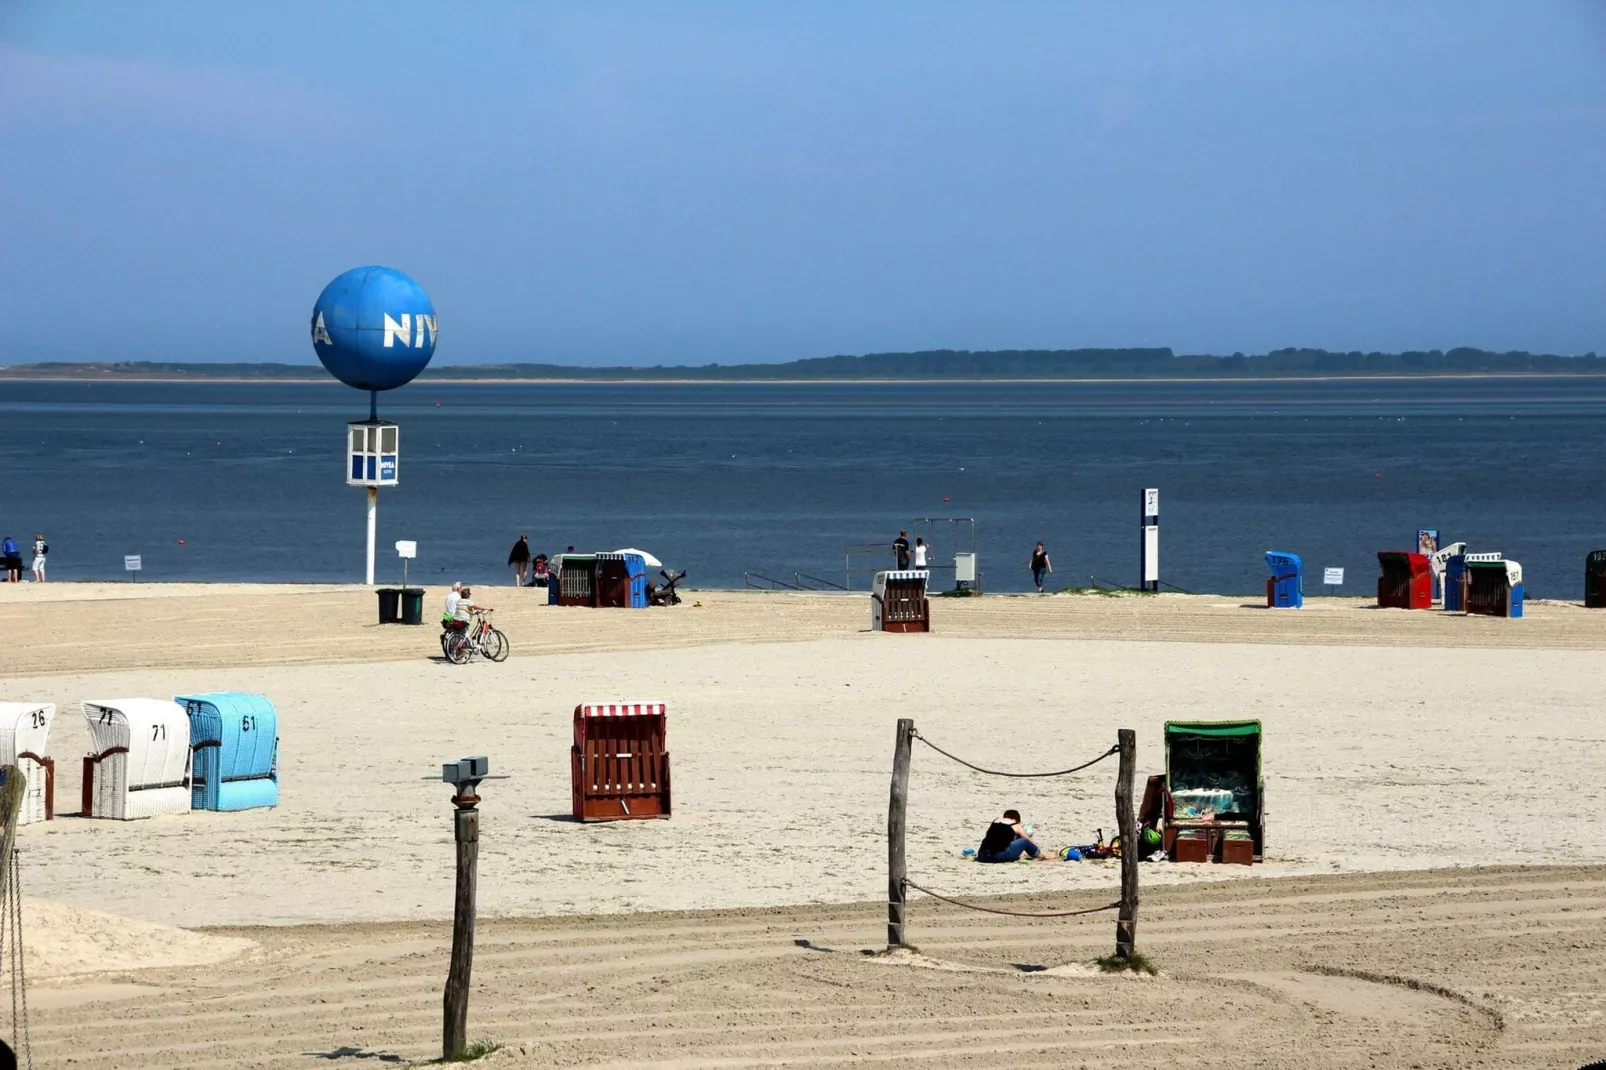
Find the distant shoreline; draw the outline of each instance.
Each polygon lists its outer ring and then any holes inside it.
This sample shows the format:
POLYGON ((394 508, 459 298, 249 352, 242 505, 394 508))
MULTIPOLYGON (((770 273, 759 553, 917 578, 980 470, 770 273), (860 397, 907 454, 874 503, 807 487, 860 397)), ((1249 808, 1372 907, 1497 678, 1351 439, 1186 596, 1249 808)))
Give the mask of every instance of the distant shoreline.
MULTIPOLYGON (((1292 375, 1053 377, 854 377, 828 378, 600 377, 435 377, 414 380, 411 385, 734 385, 914 385, 947 384, 970 385, 1052 383, 1126 384, 1387 381, 1421 381, 1531 379, 1573 380, 1606 378, 1606 372, 1521 372, 1453 372, 1292 375)), ((221 376, 11 375, 0 365, 0 382, 236 384, 279 385, 341 385, 331 377, 230 377, 221 376)))

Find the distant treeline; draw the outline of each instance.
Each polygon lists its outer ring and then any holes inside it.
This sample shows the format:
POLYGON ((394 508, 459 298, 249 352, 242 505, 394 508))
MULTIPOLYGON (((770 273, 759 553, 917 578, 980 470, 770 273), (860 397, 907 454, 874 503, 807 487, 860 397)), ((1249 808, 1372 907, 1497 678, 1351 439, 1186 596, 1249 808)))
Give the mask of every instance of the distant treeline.
MULTIPOLYGON (((1606 363, 1592 352, 1579 356, 1490 351, 1463 348, 1395 353, 1332 352, 1318 349, 1283 349, 1260 355, 1177 355, 1171 348, 977 351, 945 350, 813 358, 784 363, 587 367, 535 363, 440 365, 425 370, 422 379, 748 380, 1202 378, 1309 377, 1360 375, 1606 374, 1606 363)), ((317 364, 134 362, 56 362, 0 366, 0 379, 292 379, 321 378, 326 374, 317 364)))

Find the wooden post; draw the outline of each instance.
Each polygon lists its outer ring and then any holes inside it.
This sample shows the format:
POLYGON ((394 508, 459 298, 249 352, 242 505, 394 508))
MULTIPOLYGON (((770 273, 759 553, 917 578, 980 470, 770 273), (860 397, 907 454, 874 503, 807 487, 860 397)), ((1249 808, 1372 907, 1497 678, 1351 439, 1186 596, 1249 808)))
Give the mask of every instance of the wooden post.
POLYGON ((904 934, 906 891, 905 825, 908 781, 914 723, 911 718, 898 719, 888 819, 888 947, 893 948, 905 946, 904 934))
POLYGON ((460 1056, 467 1048, 467 1020, 475 927, 478 839, 477 780, 462 785, 463 794, 453 796, 456 851, 456 882, 451 959, 444 995, 443 1060, 460 1056))
POLYGON ((1139 869, 1141 848, 1133 801, 1135 766, 1135 731, 1121 728, 1118 733, 1119 767, 1115 796, 1117 821, 1121 840, 1121 897, 1118 918, 1115 955, 1120 958, 1131 959, 1135 953, 1135 933, 1139 902, 1139 869))

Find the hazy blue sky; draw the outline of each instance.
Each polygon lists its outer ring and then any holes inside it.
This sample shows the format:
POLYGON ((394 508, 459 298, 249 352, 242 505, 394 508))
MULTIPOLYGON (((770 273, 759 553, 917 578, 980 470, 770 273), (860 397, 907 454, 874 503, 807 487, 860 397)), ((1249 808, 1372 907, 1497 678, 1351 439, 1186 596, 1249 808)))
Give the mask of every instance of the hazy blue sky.
POLYGON ((949 4, 945 3, 432 3, 0 0, 0 359, 219 359, 312 361, 306 317, 323 283, 348 266, 382 262, 412 273, 433 296, 441 321, 439 361, 728 362, 901 349, 1169 345, 1186 352, 1255 352, 1286 345, 1381 349, 1470 346, 1606 353, 1606 3, 949 4))

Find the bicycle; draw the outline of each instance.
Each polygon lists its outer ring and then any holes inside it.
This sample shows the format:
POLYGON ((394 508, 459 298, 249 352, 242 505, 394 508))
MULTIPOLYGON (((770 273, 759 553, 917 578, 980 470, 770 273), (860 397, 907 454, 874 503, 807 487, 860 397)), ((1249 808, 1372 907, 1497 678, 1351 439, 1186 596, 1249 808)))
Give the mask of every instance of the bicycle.
POLYGON ((477 654, 497 663, 504 661, 510 652, 510 646, 504 634, 490 624, 489 615, 493 610, 477 608, 471 611, 471 621, 467 629, 445 632, 442 642, 447 659, 454 664, 465 664, 477 654))

